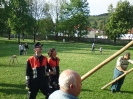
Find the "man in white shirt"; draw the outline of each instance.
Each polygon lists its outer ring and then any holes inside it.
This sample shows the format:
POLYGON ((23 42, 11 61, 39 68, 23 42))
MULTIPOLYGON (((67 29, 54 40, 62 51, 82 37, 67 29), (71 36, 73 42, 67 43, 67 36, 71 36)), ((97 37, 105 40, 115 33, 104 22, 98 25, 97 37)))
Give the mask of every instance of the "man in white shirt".
POLYGON ((20 43, 19 48, 20 55, 22 55, 24 50, 24 45, 23 47, 22 43, 20 43))
MULTIPOLYGON (((120 56, 117 60, 116 66, 114 70, 114 75, 113 79, 117 78, 118 77, 124 73, 126 73, 127 67, 128 69, 128 65, 129 63, 133 64, 133 60, 130 59, 130 52, 126 52, 123 56, 120 56)), ((125 78, 125 76, 123 77, 114 83, 113 83, 111 87, 111 91, 112 93, 116 92, 120 92, 120 90, 125 78)))

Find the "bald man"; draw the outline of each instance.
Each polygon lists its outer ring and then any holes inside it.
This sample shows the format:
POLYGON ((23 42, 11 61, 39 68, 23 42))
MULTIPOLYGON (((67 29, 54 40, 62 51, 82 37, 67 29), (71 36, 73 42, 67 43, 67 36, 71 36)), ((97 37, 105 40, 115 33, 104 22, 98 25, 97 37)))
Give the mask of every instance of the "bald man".
POLYGON ((80 93, 81 89, 81 84, 82 86, 81 82, 81 78, 80 75, 76 72, 72 70, 68 69, 69 70, 65 70, 60 74, 59 81, 60 90, 58 90, 54 92, 50 95, 48 99, 79 99, 77 98, 80 93))

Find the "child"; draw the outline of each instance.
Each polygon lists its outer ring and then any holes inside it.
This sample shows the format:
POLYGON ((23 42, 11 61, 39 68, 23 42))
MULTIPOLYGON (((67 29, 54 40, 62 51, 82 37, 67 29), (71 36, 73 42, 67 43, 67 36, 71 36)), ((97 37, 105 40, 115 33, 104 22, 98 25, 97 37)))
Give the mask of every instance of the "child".
POLYGON ((95 52, 95 44, 93 42, 92 47, 92 52, 95 52))
POLYGON ((100 46, 100 50, 99 48, 101 55, 102 53, 102 46, 100 46))

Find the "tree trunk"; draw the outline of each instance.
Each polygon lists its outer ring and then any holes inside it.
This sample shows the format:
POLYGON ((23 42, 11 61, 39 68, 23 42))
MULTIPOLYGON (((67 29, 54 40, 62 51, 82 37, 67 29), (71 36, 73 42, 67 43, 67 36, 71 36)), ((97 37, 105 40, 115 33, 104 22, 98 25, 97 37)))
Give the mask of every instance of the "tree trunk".
POLYGON ((116 37, 114 37, 114 45, 116 45, 116 37))
POLYGON ((35 44, 36 33, 34 31, 33 40, 35 41, 33 41, 35 44))
POLYGON ((23 38, 22 38, 24 42, 24 32, 23 34, 23 38))
POLYGON ((56 40, 58 40, 58 32, 56 32, 56 36, 55 34, 56 37, 56 40))
POLYGON ((8 36, 8 40, 10 40, 11 33, 9 31, 8 36))
POLYGON ((20 33, 18 31, 18 44, 20 44, 20 33))
POLYGON ((8 40, 10 40, 11 34, 9 27, 8 30, 8 40))
POLYGON ((34 27, 33 30, 33 41, 35 44, 36 38, 36 27, 34 27))

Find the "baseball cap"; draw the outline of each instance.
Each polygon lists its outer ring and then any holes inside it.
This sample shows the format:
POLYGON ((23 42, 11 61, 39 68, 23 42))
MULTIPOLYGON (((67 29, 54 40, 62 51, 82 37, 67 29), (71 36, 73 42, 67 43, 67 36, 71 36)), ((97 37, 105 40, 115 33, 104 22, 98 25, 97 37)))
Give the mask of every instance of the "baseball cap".
POLYGON ((34 44, 34 48, 42 47, 44 45, 39 42, 38 42, 34 44))

